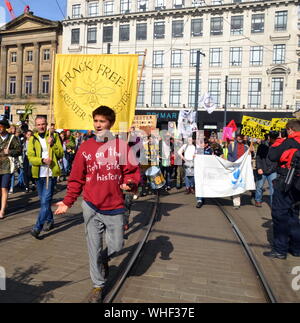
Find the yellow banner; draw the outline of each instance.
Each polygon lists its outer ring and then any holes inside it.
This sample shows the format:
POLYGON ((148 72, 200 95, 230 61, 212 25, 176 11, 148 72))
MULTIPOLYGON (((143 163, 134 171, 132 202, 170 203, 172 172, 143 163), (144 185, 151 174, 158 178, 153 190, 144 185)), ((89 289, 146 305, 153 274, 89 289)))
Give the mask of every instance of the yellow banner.
POLYGON ((272 118, 271 125, 272 130, 278 131, 282 131, 281 130, 286 128, 286 125, 289 120, 294 120, 297 118, 272 118))
POLYGON ((54 89, 54 109, 56 128, 61 129, 72 129, 93 130, 93 123, 92 112, 97 108, 102 105, 108 106, 114 110, 116 114, 116 122, 111 131, 120 131, 125 129, 129 130, 134 118, 137 92, 138 55, 66 55, 58 54, 56 57, 54 89))
POLYGON ((271 122, 272 121, 255 118, 256 117, 243 116, 242 123, 243 127, 241 133, 241 134, 246 135, 252 138, 261 139, 265 139, 265 135, 269 133, 271 129, 271 122))

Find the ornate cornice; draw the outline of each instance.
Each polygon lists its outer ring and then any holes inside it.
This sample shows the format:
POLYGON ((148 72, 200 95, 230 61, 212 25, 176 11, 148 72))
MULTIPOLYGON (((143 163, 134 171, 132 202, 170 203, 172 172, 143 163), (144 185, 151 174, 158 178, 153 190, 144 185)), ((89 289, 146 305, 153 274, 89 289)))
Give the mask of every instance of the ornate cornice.
POLYGON ((151 18, 156 19, 164 19, 167 17, 184 17, 185 15, 200 16, 204 14, 221 15, 226 12, 240 13, 246 10, 262 11, 273 6, 277 6, 293 4, 299 4, 299 0, 276 0, 278 1, 270 0, 264 1, 257 1, 245 2, 236 4, 232 3, 219 5, 209 5, 198 7, 164 9, 152 11, 140 12, 105 16, 93 17, 84 17, 73 19, 69 19, 62 21, 63 26, 76 25, 82 24, 93 21, 99 23, 112 23, 118 21, 124 21, 124 19, 131 20, 136 19, 147 19, 151 18))

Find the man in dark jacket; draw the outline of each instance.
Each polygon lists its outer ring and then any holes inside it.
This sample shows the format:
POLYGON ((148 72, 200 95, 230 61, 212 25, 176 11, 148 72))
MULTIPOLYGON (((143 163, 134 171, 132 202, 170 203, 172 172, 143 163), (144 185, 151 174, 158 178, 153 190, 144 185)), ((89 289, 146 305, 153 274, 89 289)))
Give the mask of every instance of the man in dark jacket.
MULTIPOLYGON (((300 257, 300 232, 299 211, 300 189, 296 184, 289 187, 286 186, 285 182, 289 170, 291 169, 294 158, 298 156, 300 149, 300 120, 292 120, 287 123, 288 139, 278 138, 269 150, 269 159, 274 162, 277 162, 279 166, 277 170, 278 176, 274 183, 274 190, 272 208, 273 232, 273 251, 264 253, 265 256, 273 258, 286 259, 288 252, 295 257, 300 257)), ((300 176, 298 169, 295 176, 300 176)))
POLYGON ((268 140, 262 142, 258 147, 256 157, 256 166, 258 177, 256 184, 255 205, 257 207, 262 207, 263 188, 266 180, 268 181, 270 194, 270 205, 272 205, 272 198, 274 190, 273 187, 273 180, 276 179, 277 175, 276 171, 277 167, 277 162, 271 162, 268 156, 270 145, 272 145, 277 138, 279 134, 276 132, 271 132, 268 137, 268 140))

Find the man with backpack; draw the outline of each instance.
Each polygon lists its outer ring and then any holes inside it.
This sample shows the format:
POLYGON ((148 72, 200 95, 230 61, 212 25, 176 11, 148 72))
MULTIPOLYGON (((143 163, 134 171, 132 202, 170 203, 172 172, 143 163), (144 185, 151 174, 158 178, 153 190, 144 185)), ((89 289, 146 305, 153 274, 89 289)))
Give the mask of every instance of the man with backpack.
POLYGON ((1 116, 0 123, 0 174, 1 196, 1 201, 0 220, 5 219, 5 211, 7 204, 8 195, 8 191, 10 187, 12 175, 14 169, 13 161, 10 160, 10 158, 18 157, 21 153, 21 146, 19 140, 13 135, 8 133, 7 130, 10 126, 8 120, 1 116))

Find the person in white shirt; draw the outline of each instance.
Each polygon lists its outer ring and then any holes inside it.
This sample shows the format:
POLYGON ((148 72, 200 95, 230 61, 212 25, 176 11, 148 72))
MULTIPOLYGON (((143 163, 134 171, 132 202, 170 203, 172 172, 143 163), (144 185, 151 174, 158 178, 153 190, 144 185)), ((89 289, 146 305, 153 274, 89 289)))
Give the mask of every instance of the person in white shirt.
POLYGON ((186 194, 195 193, 194 169, 194 160, 196 151, 196 147, 193 141, 192 137, 191 137, 189 138, 188 139, 187 144, 185 144, 179 149, 178 154, 184 162, 185 177, 186 193, 186 194))

